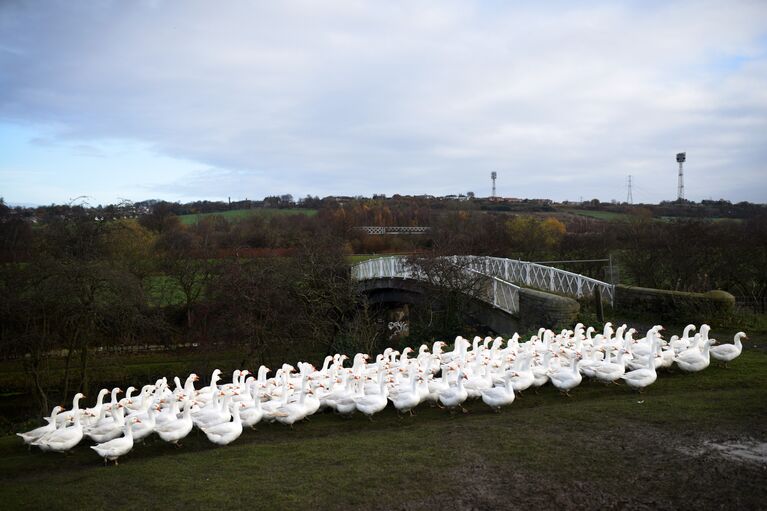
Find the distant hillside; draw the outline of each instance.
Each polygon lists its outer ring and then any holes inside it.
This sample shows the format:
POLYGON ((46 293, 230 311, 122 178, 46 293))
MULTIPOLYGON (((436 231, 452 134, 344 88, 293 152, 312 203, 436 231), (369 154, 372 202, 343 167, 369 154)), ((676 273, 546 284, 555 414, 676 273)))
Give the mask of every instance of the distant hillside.
POLYGON ((307 209, 295 208, 289 209, 267 208, 255 208, 251 209, 239 209, 220 212, 181 215, 178 217, 183 225, 192 225, 198 222, 202 218, 212 216, 221 216, 226 218, 231 221, 240 219, 255 215, 270 217, 278 215, 282 216, 301 215, 313 216, 317 214, 317 209, 307 209))

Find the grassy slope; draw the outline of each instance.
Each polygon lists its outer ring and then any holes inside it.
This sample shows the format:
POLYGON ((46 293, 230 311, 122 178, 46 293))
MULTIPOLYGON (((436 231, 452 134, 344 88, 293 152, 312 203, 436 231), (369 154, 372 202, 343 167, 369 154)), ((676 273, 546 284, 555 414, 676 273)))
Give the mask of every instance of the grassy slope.
POLYGON ((701 445, 704 439, 750 436, 767 439, 765 387, 767 383, 767 354, 751 349, 726 370, 714 366, 697 375, 665 374, 641 397, 622 387, 586 383, 575 390, 573 399, 562 398, 549 386, 537 394, 529 392, 498 416, 479 402, 470 405, 471 414, 451 416, 442 410, 419 407, 416 416, 398 419, 390 407, 371 422, 359 416, 347 420, 325 413, 290 429, 276 425, 259 425, 258 432, 246 431, 241 438, 226 448, 215 448, 196 430, 179 450, 152 438, 125 457, 119 467, 106 467, 85 444, 68 456, 28 452, 15 437, 0 438, 0 494, 6 508, 83 508, 170 509, 248 506, 260 509, 407 507, 415 508, 498 507, 506 503, 551 505, 551 499, 566 507, 594 499, 588 507, 626 504, 655 507, 704 506, 717 502, 750 507, 766 498, 765 472, 684 454, 680 449, 701 445), (722 478, 738 469, 741 478, 722 478))
POLYGON ((255 208, 253 209, 247 209, 231 210, 222 212, 182 215, 178 217, 182 224, 187 225, 191 225, 197 223, 200 218, 217 215, 226 218, 231 221, 253 215, 257 215, 269 217, 274 216, 297 215, 304 215, 313 216, 317 214, 317 209, 306 209, 298 208, 288 209, 266 208, 255 208))
POLYGON ((631 216, 625 213, 609 212, 611 211, 592 210, 568 209, 562 211, 564 212, 576 215, 608 221, 621 221, 626 220, 631 216))

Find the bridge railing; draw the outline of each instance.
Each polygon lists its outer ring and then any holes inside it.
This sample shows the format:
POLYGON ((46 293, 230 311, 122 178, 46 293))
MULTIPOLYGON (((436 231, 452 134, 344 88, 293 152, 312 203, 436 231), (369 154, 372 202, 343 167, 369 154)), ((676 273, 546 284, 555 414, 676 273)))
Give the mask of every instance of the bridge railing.
POLYGON ((470 267, 486 274, 496 276, 508 281, 531 287, 563 294, 578 298, 593 296, 597 288, 599 290, 603 299, 613 305, 615 292, 613 285, 593 278, 552 267, 530 262, 502 258, 469 256, 470 267))
MULTIPOLYGON (((406 258, 398 256, 392 256, 368 260, 352 266, 352 277, 356 280, 368 280, 380 278, 399 278, 423 281, 431 281, 426 273, 416 266, 409 264, 406 258)), ((519 310, 519 291, 520 287, 497 276, 487 274, 470 267, 465 267, 466 277, 473 278, 479 277, 481 284, 479 288, 477 298, 511 314, 517 314, 519 310)), ((455 258, 457 265, 459 258, 455 258)))
POLYGON ((497 277, 481 273, 471 269, 467 270, 471 272, 475 273, 487 280, 487 284, 480 292, 479 298, 486 302, 491 304, 496 307, 512 314, 517 314, 519 311, 519 293, 520 287, 497 277))
MULTIPOLYGON (((470 256, 461 257, 453 256, 456 263, 460 260, 469 269, 491 278, 499 279, 494 285, 501 294, 507 293, 510 297, 512 293, 507 285, 516 286, 517 284, 558 293, 578 298, 593 296, 598 288, 602 299, 614 304, 615 289, 613 285, 593 278, 552 267, 524 261, 492 257, 470 256)), ((406 258, 398 256, 392 256, 365 261, 354 266, 352 270, 354 279, 361 280, 376 278, 408 278, 421 280, 425 279, 425 275, 414 275, 415 269, 406 263, 406 258)), ((518 286, 516 290, 517 309, 518 311, 518 286)), ((490 303, 496 303, 497 294, 490 303)))
POLYGON ((430 231, 432 227, 424 226, 359 226, 354 228, 367 233, 367 234, 374 235, 384 235, 407 234, 424 234, 430 231))

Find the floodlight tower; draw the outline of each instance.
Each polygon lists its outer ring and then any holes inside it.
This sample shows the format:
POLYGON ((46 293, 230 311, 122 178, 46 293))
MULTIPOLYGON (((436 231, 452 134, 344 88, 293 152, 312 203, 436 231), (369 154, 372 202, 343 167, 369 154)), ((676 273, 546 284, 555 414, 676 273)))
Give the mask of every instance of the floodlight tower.
POLYGON ((495 198, 496 194, 496 182, 497 174, 496 170, 491 172, 492 186, 492 193, 491 197, 495 198))
POLYGON ((678 199, 681 203, 684 199, 684 189, 683 168, 683 164, 686 159, 686 152, 677 153, 676 160, 679 164, 678 183, 678 199))

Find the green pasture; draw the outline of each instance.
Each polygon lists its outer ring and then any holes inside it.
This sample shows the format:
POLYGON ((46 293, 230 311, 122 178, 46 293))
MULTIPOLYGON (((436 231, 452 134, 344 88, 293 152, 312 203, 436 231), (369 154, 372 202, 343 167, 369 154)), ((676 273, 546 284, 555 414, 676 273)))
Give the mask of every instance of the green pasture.
POLYGON ((268 208, 254 208, 252 209, 241 209, 219 212, 182 215, 178 217, 182 224, 187 225, 191 225, 195 224, 202 218, 213 216, 220 216, 225 218, 230 221, 236 221, 251 216, 262 216, 268 218, 275 216, 285 216, 300 215, 313 216, 317 214, 317 209, 292 208, 290 209, 268 208))
POLYGON ((596 210, 566 209, 563 212, 579 216, 587 217, 605 221, 624 221, 629 219, 631 215, 624 213, 606 211, 596 210))
POLYGON ((6 509, 228 509, 244 507, 259 509, 427 509, 500 508, 511 503, 545 505, 546 499, 560 498, 563 507, 626 507, 703 508, 721 500, 740 509, 759 505, 767 495, 766 475, 762 467, 738 464, 706 451, 707 442, 746 437, 765 440, 767 409, 767 353, 753 348, 725 369, 713 366, 698 374, 665 373, 641 395, 621 385, 581 384, 568 399, 548 385, 538 392, 528 391, 498 415, 479 402, 470 403, 468 414, 456 414, 422 405, 413 417, 399 418, 391 407, 370 421, 358 415, 348 420, 329 413, 316 415, 292 428, 264 423, 226 447, 213 447, 197 429, 176 449, 153 436, 122 459, 118 467, 106 467, 85 442, 68 455, 28 451, 14 435, 0 439, 0 496, 6 509), (582 499, 597 498, 592 506, 582 499))

